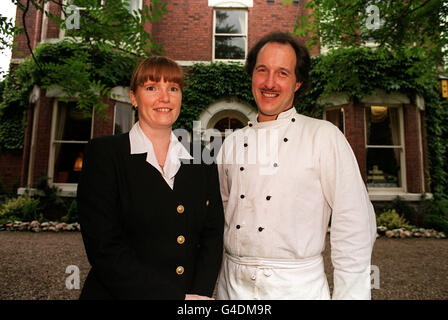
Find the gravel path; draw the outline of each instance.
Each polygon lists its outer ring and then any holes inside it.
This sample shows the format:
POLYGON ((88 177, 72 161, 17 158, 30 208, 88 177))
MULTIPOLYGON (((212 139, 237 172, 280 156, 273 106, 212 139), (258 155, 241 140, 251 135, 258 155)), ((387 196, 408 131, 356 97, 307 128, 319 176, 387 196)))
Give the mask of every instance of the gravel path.
MULTIPOLYGON (((0 300, 39 300, 46 299, 69 300, 78 298, 80 291, 76 289, 70 290, 66 288, 66 278, 70 275, 65 273, 67 266, 74 265, 79 267, 81 288, 90 267, 85 254, 80 232, 50 233, 10 232, 0 232, 0 300)), ((426 239, 398 239, 378 238, 375 244, 372 261, 379 269, 379 289, 372 289, 372 299, 448 299, 448 240, 426 239)), ((324 255, 330 286, 332 282, 332 270, 329 254, 329 244, 327 239, 327 249, 324 255)))

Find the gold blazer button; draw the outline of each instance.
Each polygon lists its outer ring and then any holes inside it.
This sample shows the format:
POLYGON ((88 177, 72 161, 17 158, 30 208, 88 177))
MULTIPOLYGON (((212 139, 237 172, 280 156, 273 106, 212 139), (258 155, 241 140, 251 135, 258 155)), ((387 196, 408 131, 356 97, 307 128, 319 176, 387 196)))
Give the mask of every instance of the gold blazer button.
POLYGON ((179 265, 176 269, 176 273, 179 275, 182 275, 184 272, 184 267, 180 266, 179 265))
POLYGON ((181 235, 177 237, 177 243, 179 244, 183 244, 185 241, 185 237, 181 235))
POLYGON ((206 206, 210 205, 209 204, 209 200, 206 201, 206 206))
POLYGON ((180 214, 182 214, 184 211, 185 210, 183 206, 181 205, 180 204, 177 208, 177 212, 180 214))

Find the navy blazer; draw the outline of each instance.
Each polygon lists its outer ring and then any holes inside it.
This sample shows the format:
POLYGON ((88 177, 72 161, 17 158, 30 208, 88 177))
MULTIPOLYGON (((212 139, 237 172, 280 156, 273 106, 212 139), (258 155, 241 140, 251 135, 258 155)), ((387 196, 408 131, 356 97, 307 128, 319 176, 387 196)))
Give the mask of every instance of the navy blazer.
POLYGON ((193 164, 191 159, 189 164, 182 164, 175 177, 173 191, 167 184, 158 171, 146 161, 146 154, 130 154, 129 133, 121 135, 97 138, 90 141, 84 155, 83 167, 77 194, 81 231, 88 259, 91 265, 91 269, 84 284, 80 299, 184 299, 185 294, 197 294, 211 297, 214 289, 222 258, 224 217, 216 165, 193 164))

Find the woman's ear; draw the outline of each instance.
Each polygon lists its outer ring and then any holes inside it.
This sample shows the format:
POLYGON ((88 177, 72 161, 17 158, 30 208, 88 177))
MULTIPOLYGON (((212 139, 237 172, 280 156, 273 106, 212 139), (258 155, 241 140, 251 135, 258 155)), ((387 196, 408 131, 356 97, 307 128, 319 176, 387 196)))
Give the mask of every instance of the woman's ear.
POLYGON ((133 107, 137 107, 138 103, 137 105, 137 102, 134 92, 131 90, 130 89, 129 96, 133 107))

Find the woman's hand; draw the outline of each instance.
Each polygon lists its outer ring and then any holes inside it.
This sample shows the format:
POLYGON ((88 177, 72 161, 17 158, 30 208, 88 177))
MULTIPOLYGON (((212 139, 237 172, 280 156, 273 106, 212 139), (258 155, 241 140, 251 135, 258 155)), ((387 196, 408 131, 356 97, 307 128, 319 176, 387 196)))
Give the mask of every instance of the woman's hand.
POLYGON ((216 299, 212 298, 206 296, 202 296, 194 294, 186 294, 185 296, 185 300, 214 300, 216 299))

